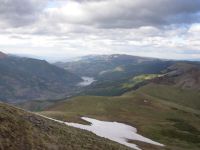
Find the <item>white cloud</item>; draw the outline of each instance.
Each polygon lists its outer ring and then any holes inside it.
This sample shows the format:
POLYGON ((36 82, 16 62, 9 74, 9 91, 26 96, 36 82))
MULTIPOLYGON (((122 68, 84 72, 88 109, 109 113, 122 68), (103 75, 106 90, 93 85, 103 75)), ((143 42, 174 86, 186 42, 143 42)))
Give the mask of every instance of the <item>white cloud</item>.
POLYGON ((100 54, 123 53, 147 56, 167 58, 198 58, 200 55, 200 26, 198 18, 200 11, 200 0, 157 0, 153 1, 145 0, 103 0, 99 1, 93 0, 81 0, 77 1, 67 0, 46 0, 42 1, 36 0, 0 0, 1 4, 0 9, 0 50, 11 53, 20 53, 39 56, 46 58, 58 57, 59 58, 68 57, 91 54, 100 54))

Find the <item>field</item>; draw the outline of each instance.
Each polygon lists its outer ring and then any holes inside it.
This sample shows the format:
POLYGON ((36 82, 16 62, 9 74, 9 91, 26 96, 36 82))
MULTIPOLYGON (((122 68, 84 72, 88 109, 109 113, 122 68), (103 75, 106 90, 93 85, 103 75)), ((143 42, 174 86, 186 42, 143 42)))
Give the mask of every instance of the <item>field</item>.
POLYGON ((139 91, 148 95, 162 99, 169 102, 173 102, 184 106, 190 107, 197 110, 200 110, 200 93, 198 90, 188 89, 184 89, 178 88, 174 86, 161 85, 155 84, 149 84, 149 85, 142 87, 139 91))

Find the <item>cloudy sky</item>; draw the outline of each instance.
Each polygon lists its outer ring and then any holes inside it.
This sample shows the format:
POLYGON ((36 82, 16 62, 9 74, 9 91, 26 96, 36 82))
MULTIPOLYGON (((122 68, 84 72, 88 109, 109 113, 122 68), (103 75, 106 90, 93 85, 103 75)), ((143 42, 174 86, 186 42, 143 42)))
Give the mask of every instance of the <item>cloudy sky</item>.
POLYGON ((200 0, 72 0, 0 0, 0 51, 8 53, 27 55, 43 58, 50 60, 56 60, 90 54, 104 54, 123 53, 142 56, 176 59, 200 59, 200 0))

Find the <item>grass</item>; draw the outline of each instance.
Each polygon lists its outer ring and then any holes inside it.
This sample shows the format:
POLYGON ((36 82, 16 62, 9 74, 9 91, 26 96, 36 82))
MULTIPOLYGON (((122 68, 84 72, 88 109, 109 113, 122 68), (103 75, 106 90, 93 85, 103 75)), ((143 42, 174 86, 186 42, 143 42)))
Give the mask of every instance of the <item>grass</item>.
POLYGON ((140 92, 157 98, 162 99, 169 102, 173 102, 184 106, 190 107, 197 110, 200 110, 200 92, 198 91, 187 89, 183 89, 172 86, 156 84, 150 84, 148 85, 143 87, 139 89, 140 92))
POLYGON ((144 81, 152 79, 158 77, 163 76, 159 74, 144 74, 142 75, 136 76, 131 79, 126 83, 125 83, 121 86, 124 88, 131 88, 138 84, 139 83, 143 82, 144 81))
POLYGON ((38 112, 36 111, 41 111, 55 104, 57 104, 55 103, 61 100, 34 100, 32 101, 28 101, 15 103, 15 106, 19 107, 26 110, 33 111, 38 112))
POLYGON ((22 110, 2 103, 0 103, 0 150, 26 150, 30 149, 35 150, 59 150, 57 149, 63 150, 103 150, 101 149, 108 150, 128 150, 130 149, 119 144, 97 136, 96 135, 86 131, 74 128, 55 122, 22 110))
MULTIPOLYGON (((183 106, 178 103, 178 100, 168 100, 156 97, 145 91, 152 91, 151 86, 145 87, 134 92, 129 93, 121 96, 111 97, 85 96, 76 97, 71 99, 71 100, 60 102, 53 106, 42 112, 41 113, 48 116, 59 119, 64 120, 75 122, 84 123, 80 118, 82 116, 86 116, 96 118, 102 120, 114 121, 123 122, 133 126, 138 129, 140 134, 166 145, 163 149, 170 150, 198 150, 200 147, 200 114, 198 110, 193 107, 191 99, 190 100, 190 104, 183 106)), ((147 150, 152 149, 157 149, 157 147, 143 143, 139 143, 143 149, 147 150)), ((158 85, 157 89, 159 94, 160 87, 158 85)), ((196 102, 195 95, 194 97, 193 97, 196 102)))

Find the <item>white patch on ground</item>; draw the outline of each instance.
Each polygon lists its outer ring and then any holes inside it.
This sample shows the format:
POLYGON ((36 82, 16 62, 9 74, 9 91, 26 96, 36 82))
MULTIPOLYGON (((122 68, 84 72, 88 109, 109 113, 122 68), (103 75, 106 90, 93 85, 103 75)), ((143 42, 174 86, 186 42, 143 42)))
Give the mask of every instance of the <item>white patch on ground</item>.
POLYGON ((94 78, 90 77, 82 77, 83 82, 82 80, 81 82, 76 85, 79 86, 84 86, 82 87, 87 86, 91 84, 95 81, 96 81, 94 78))
POLYGON ((164 145, 147 138, 141 135, 137 134, 137 129, 133 127, 122 123, 114 122, 102 121, 86 117, 82 117, 82 119, 92 124, 88 125, 86 125, 75 123, 65 122, 47 117, 42 115, 39 115, 51 120, 71 126, 77 128, 89 131, 97 135, 98 136, 106 138, 119 143, 126 146, 130 147, 137 150, 141 150, 136 144, 130 143, 129 144, 128 140, 134 140, 143 142, 159 146, 164 146, 164 145))

